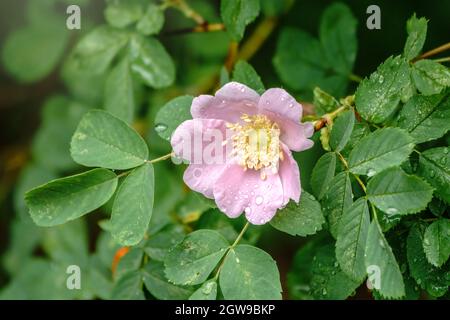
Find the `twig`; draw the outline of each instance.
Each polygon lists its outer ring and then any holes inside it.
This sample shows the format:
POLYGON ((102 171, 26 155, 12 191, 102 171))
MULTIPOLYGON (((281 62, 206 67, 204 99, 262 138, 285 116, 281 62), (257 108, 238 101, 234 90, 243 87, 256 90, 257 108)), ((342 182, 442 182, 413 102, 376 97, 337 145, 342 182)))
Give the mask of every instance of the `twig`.
POLYGON ((187 28, 175 30, 165 31, 167 32, 162 33, 162 35, 169 36, 181 35, 186 34, 193 33, 214 32, 226 30, 224 24, 220 23, 215 23, 211 24, 209 23, 205 23, 192 28, 187 28))
POLYGON ((450 42, 447 43, 442 45, 438 47, 424 53, 418 57, 413 60, 413 62, 430 57, 431 56, 438 54, 447 50, 450 50, 450 42))

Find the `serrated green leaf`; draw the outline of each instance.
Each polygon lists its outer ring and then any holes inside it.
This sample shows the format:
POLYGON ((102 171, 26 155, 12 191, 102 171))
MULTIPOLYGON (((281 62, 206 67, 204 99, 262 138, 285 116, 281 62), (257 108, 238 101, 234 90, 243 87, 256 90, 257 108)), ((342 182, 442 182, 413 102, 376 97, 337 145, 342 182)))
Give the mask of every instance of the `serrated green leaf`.
POLYGON ((236 41, 240 41, 244 35, 244 32, 247 25, 254 21, 259 14, 260 9, 260 5, 259 0, 221 0, 220 12, 222 20, 225 25, 227 31, 232 39, 236 41))
POLYGON ((264 85, 260 77, 256 72, 254 68, 248 63, 240 59, 236 64, 234 68, 232 78, 233 80, 246 85, 261 94, 265 91, 264 85))
POLYGON ((142 276, 140 271, 133 271, 126 274, 117 281, 114 286, 112 290, 111 299, 114 300, 144 300, 145 296, 143 290, 142 291, 143 281, 142 276))
POLYGON ((346 75, 351 73, 356 56, 357 48, 357 42, 356 33, 357 21, 348 6, 342 3, 334 3, 327 7, 321 18, 319 33, 322 46, 327 49, 324 51, 325 55, 328 60, 331 67, 339 73, 346 75))
POLYGON ((105 110, 122 120, 128 123, 131 123, 134 117, 136 103, 135 101, 133 80, 131 76, 129 60, 125 58, 116 66, 112 69, 107 78, 105 83, 104 104, 105 110))
POLYGON ((146 10, 144 14, 137 24, 136 27, 137 31, 146 36, 155 34, 159 33, 163 25, 165 20, 163 11, 160 7, 153 3, 149 3, 146 10))
POLYGON ((423 245, 425 254, 429 262, 433 265, 437 267, 441 267, 448 259, 450 255, 450 220, 442 218, 432 223, 432 224, 427 227, 424 234, 423 245))
POLYGON ((203 283, 201 287, 194 292, 189 298, 189 300, 216 300, 217 296, 217 282, 214 280, 209 280, 204 283, 203 283))
POLYGON ((331 112, 338 108, 339 104, 339 102, 331 95, 324 91, 318 87, 315 87, 313 91, 313 103, 316 109, 318 115, 320 115, 331 112))
POLYGON ((336 258, 343 272, 348 276, 356 281, 360 282, 366 277, 366 271, 364 257, 367 236, 370 223, 369 207, 367 202, 364 198, 360 198, 343 212, 339 225, 336 244, 336 258))
POLYGON ((186 236, 184 240, 171 249, 165 258, 165 272, 168 279, 175 284, 182 285, 194 285, 202 283, 205 281, 224 255, 229 244, 217 231, 209 230, 197 230, 186 236))
POLYGON ((313 169, 310 183, 315 196, 320 200, 323 198, 330 182, 333 178, 335 173, 336 165, 336 154, 332 152, 328 152, 320 157, 313 169))
POLYGON ((381 171, 390 167, 397 166, 407 159, 414 147, 413 140, 406 131, 398 128, 383 128, 375 131, 361 139, 357 145, 353 149, 350 153, 348 162, 349 168, 352 173, 372 176, 381 171))
POLYGON ((402 96, 403 90, 409 85, 410 79, 410 73, 409 66, 404 58, 399 56, 388 58, 384 63, 379 66, 375 72, 370 75, 370 78, 365 78, 359 85, 355 94, 356 109, 363 118, 370 122, 379 123, 385 122, 396 110, 402 96))
POLYGON ((79 174, 51 181, 27 192, 25 196, 26 203, 30 210, 30 214, 35 223, 40 226, 52 226, 64 223, 68 221, 73 220, 98 208, 111 198, 117 186, 117 176, 111 171, 104 169, 95 169, 79 174))
POLYGON ((159 232, 153 235, 151 235, 144 245, 144 251, 151 259, 159 261, 163 261, 170 248, 171 248, 183 240, 185 236, 185 232, 181 226, 168 226, 159 232))
POLYGON ((145 266, 142 270, 143 280, 145 286, 150 293, 155 297, 160 300, 185 300, 192 294, 193 290, 191 287, 180 287, 170 283, 166 278, 164 274, 164 264, 161 262, 150 260, 145 266))
POLYGON ((321 229, 325 220, 323 216, 320 204, 314 197, 302 189, 301 199, 297 205, 294 201, 290 201, 284 209, 278 211, 274 218, 269 222, 273 227, 279 230, 295 236, 295 235, 304 236, 314 234, 321 229))
POLYGON ((424 18, 417 18, 415 13, 411 18, 407 21, 406 28, 408 35, 406 42, 404 47, 403 54, 408 61, 416 57, 420 53, 425 42, 427 31, 427 20, 424 18))
POLYGON ((347 208, 351 206, 352 202, 352 193, 351 184, 348 172, 342 172, 337 175, 330 181, 329 186, 325 194, 323 199, 322 206, 323 210, 328 222, 330 232, 336 239, 338 232, 338 228, 342 214, 347 208))
POLYGON ((172 134, 179 125, 183 122, 192 118, 190 110, 193 101, 193 97, 188 95, 180 96, 171 100, 164 105, 157 113, 155 119, 155 130, 161 138, 166 140, 170 140, 172 134))
POLYGON ((232 249, 226 257, 219 278, 220 287, 224 297, 227 300, 277 300, 281 299, 281 291, 282 291, 278 269, 275 262, 270 255, 258 248, 247 245, 239 245, 232 249))
POLYGON ((369 274, 369 279, 372 283, 373 287, 377 289, 382 296, 386 298, 400 298, 405 295, 404 281, 399 267, 395 257, 389 244, 383 234, 377 221, 373 220, 369 227, 366 243, 365 256, 365 262, 367 273, 371 270, 375 270, 375 274, 369 274), (372 282, 372 277, 379 277, 378 282, 377 279, 372 282))
POLYGON ((420 154, 419 163, 417 171, 417 174, 426 179, 432 186, 436 188, 436 192, 438 196, 450 204, 450 147, 440 147, 438 148, 429 149, 420 154))
POLYGON ((422 94, 427 95, 438 94, 445 88, 450 86, 450 70, 445 66, 437 62, 430 60, 425 59, 417 61, 413 64, 412 71, 412 77, 416 87, 422 94))
POLYGON ((107 112, 99 110, 92 110, 84 115, 78 126, 72 138, 71 145, 71 154, 73 159, 78 163, 83 165, 92 167, 97 166, 113 169, 127 169, 139 166, 145 162, 148 156, 148 149, 144 140, 140 137, 138 133, 124 122, 107 112))
POLYGON ((326 245, 317 250, 312 263, 311 293, 315 299, 322 299, 343 300, 350 296, 356 290, 360 283, 355 281, 350 278, 340 269, 335 257, 334 246, 330 245, 326 245))
POLYGON ((154 173, 152 164, 145 164, 133 170, 125 179, 118 189, 117 194, 115 198, 111 216, 111 232, 114 239, 120 244, 124 246, 133 246, 140 242, 143 238, 147 230, 153 212, 154 190, 154 173))
POLYGON ((413 175, 409 175, 405 173, 398 167, 394 167, 381 172, 372 178, 367 185, 367 194, 369 201, 381 210, 392 216, 399 215, 404 215, 418 212, 426 208, 426 205, 432 200, 433 189, 430 185, 418 177, 413 175))
POLYGON ((91 74, 100 74, 107 70, 112 61, 128 41, 128 36, 126 33, 108 26, 100 26, 85 35, 76 45, 72 53, 72 57, 75 68, 88 72, 91 74))
POLYGON ((410 230, 407 240, 407 258, 411 276, 414 278, 418 285, 432 295, 438 297, 444 295, 448 290, 450 283, 448 279, 448 267, 446 272, 445 268, 439 269, 428 263, 426 256, 424 252, 423 243, 424 226, 416 224, 410 230))
POLYGON ((143 13, 143 2, 140 0, 107 0, 107 6, 104 12, 105 20, 111 25, 118 28, 123 28, 137 21, 142 17, 143 13))
POLYGON ((330 146, 334 151, 339 152, 345 147, 349 140, 351 136, 355 122, 355 118, 353 110, 350 110, 343 113, 335 120, 331 130, 330 139, 330 146))
POLYGON ((175 67, 172 59, 162 44, 156 39, 152 37, 146 37, 136 34, 131 37, 129 48, 129 55, 131 63, 131 70, 147 85, 156 89, 160 89, 171 85, 175 79, 175 67))
POLYGON ((407 130, 414 139, 416 143, 420 143, 436 139, 441 137, 450 130, 450 93, 427 96, 417 95, 412 97, 403 107, 399 115, 398 122, 398 126, 407 130))

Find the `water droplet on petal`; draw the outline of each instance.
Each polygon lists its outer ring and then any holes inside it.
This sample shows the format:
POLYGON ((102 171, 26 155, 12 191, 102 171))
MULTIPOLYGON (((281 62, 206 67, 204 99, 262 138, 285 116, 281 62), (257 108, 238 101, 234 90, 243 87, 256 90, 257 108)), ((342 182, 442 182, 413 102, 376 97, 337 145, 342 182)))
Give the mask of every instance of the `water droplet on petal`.
POLYGON ((194 177, 199 178, 202 174, 202 170, 198 168, 196 168, 193 173, 194 177))
POLYGON ((250 214, 251 212, 251 208, 250 207, 246 207, 244 211, 245 211, 246 214, 250 214))
POLYGON ((255 200, 255 203, 258 205, 262 204, 264 199, 263 198, 262 196, 257 196, 255 200))
POLYGON ((291 102, 288 106, 290 107, 288 108, 293 108, 294 104, 292 103, 291 102))

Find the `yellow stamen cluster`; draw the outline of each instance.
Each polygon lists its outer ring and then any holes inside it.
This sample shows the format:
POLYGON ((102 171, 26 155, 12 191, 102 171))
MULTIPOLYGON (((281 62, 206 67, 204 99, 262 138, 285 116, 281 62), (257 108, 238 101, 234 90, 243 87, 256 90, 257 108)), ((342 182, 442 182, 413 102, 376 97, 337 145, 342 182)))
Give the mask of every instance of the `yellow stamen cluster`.
MULTIPOLYGON (((277 124, 273 122, 264 115, 257 115, 251 116, 244 114, 241 118, 244 123, 228 123, 226 126, 235 132, 232 138, 233 152, 232 154, 237 156, 240 165, 244 166, 244 170, 251 169, 257 170, 269 168, 275 173, 278 171, 278 166, 279 160, 283 160, 283 154, 280 145, 280 130, 277 124)), ((265 180, 266 176, 265 170, 261 170, 261 178, 265 180)))

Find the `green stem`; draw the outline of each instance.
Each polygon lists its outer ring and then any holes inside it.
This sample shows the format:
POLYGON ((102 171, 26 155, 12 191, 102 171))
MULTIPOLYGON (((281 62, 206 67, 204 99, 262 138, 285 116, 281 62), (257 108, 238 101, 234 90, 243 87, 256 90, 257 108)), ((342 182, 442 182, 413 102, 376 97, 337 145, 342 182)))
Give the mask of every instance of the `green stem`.
POLYGON ((239 234, 233 243, 228 249, 218 268, 214 276, 213 280, 216 281, 217 281, 218 278, 221 270, 223 266, 225 261, 231 250, 233 250, 240 241, 245 233, 249 226, 249 222, 247 222, 244 226, 239 234))
POLYGON ((171 6, 177 9, 182 12, 185 16, 195 21, 198 25, 202 25, 206 23, 205 19, 185 2, 185 0, 166 0, 165 5, 167 6, 171 6))
MULTIPOLYGON (((359 176, 353 173, 351 174, 354 176, 358 183, 361 187, 365 194, 367 194, 367 189, 364 183, 359 176)), ((348 163, 345 158, 344 158, 340 152, 336 152, 340 160, 343 164, 346 170, 350 172, 349 169, 348 163)))
POLYGON ((155 159, 150 160, 146 160, 147 163, 154 163, 165 160, 172 157, 174 154, 174 152, 172 152, 170 153, 155 159))
POLYGON ((352 81, 359 83, 363 80, 362 77, 359 76, 355 74, 351 73, 350 75, 349 73, 349 79, 352 81))
POLYGON ((450 57, 443 57, 445 58, 433 59, 434 62, 442 63, 443 62, 450 62, 450 57))

